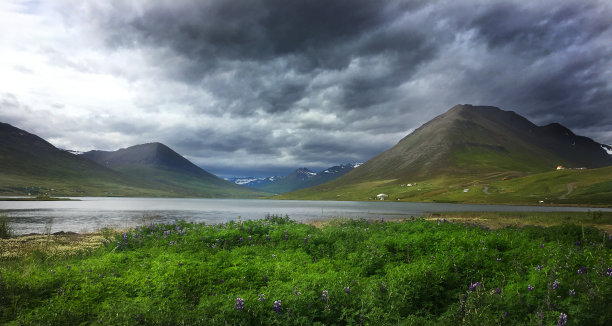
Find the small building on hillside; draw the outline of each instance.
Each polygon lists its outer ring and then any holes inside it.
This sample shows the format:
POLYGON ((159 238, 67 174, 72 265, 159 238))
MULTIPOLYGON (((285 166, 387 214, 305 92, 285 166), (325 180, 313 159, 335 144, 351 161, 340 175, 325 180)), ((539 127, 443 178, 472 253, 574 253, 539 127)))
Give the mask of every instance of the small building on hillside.
POLYGON ((558 165, 560 166, 557 166, 556 170, 564 170, 565 169, 562 165, 558 165))
POLYGON ((384 200, 388 198, 388 195, 383 193, 379 194, 376 196, 378 200, 384 200))

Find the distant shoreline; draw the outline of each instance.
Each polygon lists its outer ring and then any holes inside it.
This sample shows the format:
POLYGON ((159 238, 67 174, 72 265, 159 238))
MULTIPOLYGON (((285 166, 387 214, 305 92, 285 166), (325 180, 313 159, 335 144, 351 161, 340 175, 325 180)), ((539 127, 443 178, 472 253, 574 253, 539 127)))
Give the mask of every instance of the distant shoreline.
POLYGON ((60 197, 0 197, 0 201, 80 201, 80 199, 76 199, 60 197))

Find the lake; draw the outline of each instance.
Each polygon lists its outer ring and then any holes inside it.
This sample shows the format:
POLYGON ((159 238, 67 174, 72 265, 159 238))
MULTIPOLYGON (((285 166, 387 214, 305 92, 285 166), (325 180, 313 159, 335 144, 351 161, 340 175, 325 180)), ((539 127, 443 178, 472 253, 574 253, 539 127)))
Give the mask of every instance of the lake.
POLYGON ((179 219, 210 224, 214 224, 239 219, 259 219, 269 215, 288 215, 292 220, 301 221, 338 217, 361 218, 379 218, 386 219, 400 217, 418 216, 439 212, 484 211, 496 212, 515 211, 537 211, 541 212, 556 211, 578 212, 591 210, 612 211, 610 208, 490 205, 392 202, 373 201, 369 202, 238 199, 197 199, 175 198, 120 198, 98 197, 79 197, 77 201, 0 201, 0 215, 7 215, 15 234, 41 233, 62 231, 81 232, 94 231, 106 226, 123 228, 156 222, 171 222, 179 219))

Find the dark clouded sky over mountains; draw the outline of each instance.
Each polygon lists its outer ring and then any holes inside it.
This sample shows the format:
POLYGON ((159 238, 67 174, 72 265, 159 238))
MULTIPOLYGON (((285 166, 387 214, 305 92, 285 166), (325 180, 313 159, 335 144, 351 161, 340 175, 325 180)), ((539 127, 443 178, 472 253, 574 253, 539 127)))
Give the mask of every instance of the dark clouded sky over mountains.
POLYGON ((0 120, 37 134, 61 148, 80 150, 112 150, 144 142, 161 141, 211 172, 222 175, 259 175, 282 174, 297 167, 324 168, 338 163, 364 161, 385 150, 425 122, 459 103, 491 105, 515 111, 540 125, 558 121, 576 132, 607 144, 612 143, 612 8, 610 1, 373 1, 369 0, 247 1, 216 0, 212 1, 27 1, 7 0, 0 5, 0 120))

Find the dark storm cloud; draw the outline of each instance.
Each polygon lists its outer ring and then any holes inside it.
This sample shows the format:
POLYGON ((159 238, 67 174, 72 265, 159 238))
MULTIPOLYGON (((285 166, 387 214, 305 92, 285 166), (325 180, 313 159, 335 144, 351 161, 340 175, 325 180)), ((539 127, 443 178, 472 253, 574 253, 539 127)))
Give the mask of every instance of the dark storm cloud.
MULTIPOLYGON (((75 56, 55 43, 36 50, 45 55, 50 65, 87 74, 109 74, 124 79, 136 99, 129 103, 129 95, 121 94, 115 114, 105 115, 97 104, 86 113, 78 112, 80 103, 57 99, 46 109, 52 121, 60 121, 63 112, 70 112, 58 128, 50 128, 23 115, 10 113, 10 119, 45 129, 48 134, 59 137, 57 129, 74 130, 79 139, 63 139, 69 145, 88 140, 79 146, 129 146, 136 142, 162 141, 206 168, 221 171, 255 171, 272 174, 304 166, 315 169, 350 161, 365 161, 392 146, 414 129, 458 103, 496 106, 519 113, 538 124, 559 122, 577 132, 604 143, 612 143, 612 5, 605 1, 556 0, 544 1, 486 1, 256 0, 164 1, 130 1, 88 2, 76 9, 72 2, 59 2, 57 11, 67 32, 82 25, 82 39, 72 42, 77 53, 79 41, 86 50, 100 46, 101 63, 75 56), (85 135, 88 130, 101 130, 101 135, 85 135), (53 103, 68 104, 64 107, 52 107, 53 103)), ((29 101, 24 91, 15 96, 4 96, 0 106, 18 105, 31 115, 41 102, 29 101)), ((42 67, 17 64, 35 72, 42 67)))

